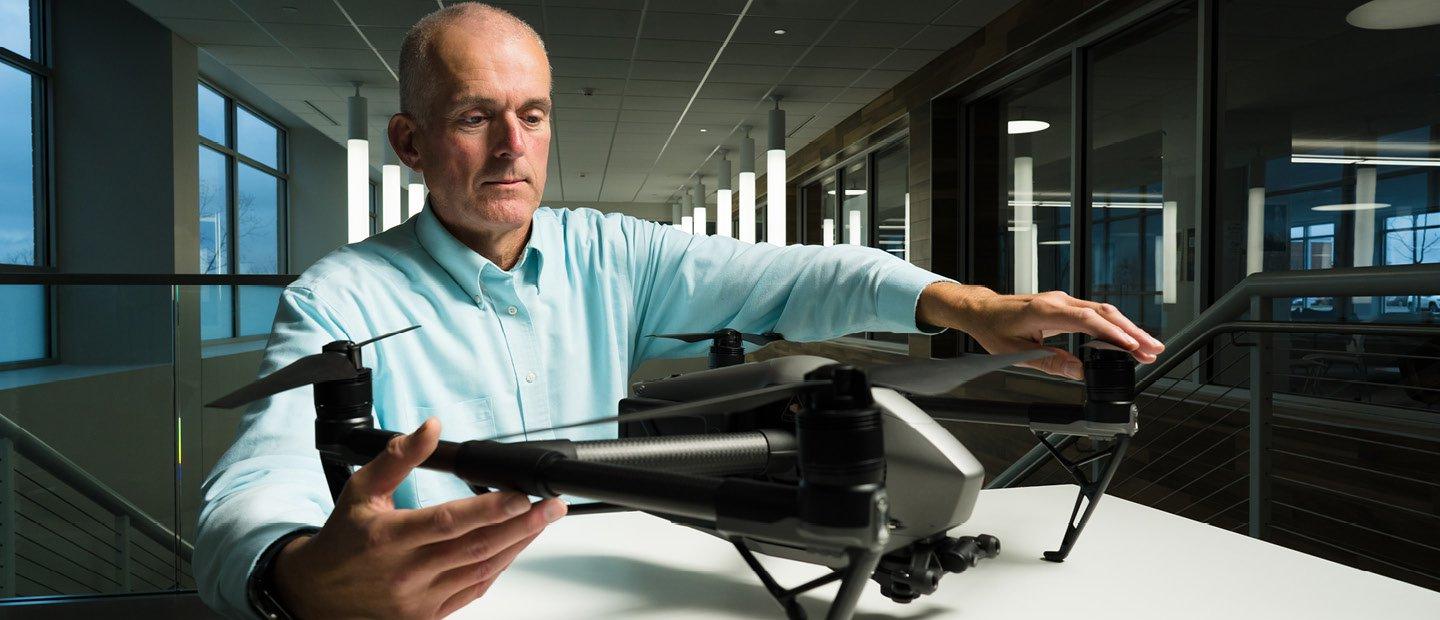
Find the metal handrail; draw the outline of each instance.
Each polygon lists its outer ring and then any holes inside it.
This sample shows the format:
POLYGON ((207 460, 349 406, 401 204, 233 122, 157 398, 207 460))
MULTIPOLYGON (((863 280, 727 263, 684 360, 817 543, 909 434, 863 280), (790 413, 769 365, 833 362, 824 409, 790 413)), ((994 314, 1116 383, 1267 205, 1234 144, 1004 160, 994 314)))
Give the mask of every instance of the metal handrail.
MULTIPOLYGON (((1168 340, 1165 350, 1154 363, 1137 367, 1137 392, 1147 388, 1221 332, 1235 331, 1234 325, 1248 323, 1256 331, 1281 331, 1270 327, 1286 324, 1282 322, 1245 322, 1236 320, 1251 310, 1252 301, 1259 299, 1330 296, 1393 296, 1440 291, 1440 264, 1415 264, 1411 265, 1336 269, 1263 272, 1249 275, 1168 340)), ((1043 446, 1036 446, 989 481, 985 488, 1006 488, 1023 479, 1049 456, 1043 446)), ((1329 331, 1362 327, 1354 323, 1320 324, 1296 324, 1296 330, 1306 326, 1313 330, 1318 325, 1329 331)), ((1427 330, 1430 326, 1404 325, 1405 330, 1427 330)))
POLYGON ((181 558, 187 562, 192 560, 194 547, 140 508, 132 503, 110 487, 97 479, 45 442, 0 413, 0 438, 9 439, 13 444, 16 452, 38 465, 48 473, 116 516, 128 517, 130 525, 151 540, 167 548, 175 547, 181 558))
POLYGON ((296 280, 299 276, 286 274, 122 274, 26 272, 6 273, 0 272, 0 285, 108 285, 185 286, 208 285, 265 286, 285 286, 296 280))

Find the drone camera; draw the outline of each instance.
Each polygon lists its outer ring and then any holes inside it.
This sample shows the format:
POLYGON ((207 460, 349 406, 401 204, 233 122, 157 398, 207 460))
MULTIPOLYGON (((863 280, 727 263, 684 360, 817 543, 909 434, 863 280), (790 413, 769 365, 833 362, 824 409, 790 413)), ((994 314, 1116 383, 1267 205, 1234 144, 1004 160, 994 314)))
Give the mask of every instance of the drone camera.
POLYGON ((1130 418, 1134 396, 1135 374, 1135 363, 1130 352, 1100 348, 1087 348, 1083 359, 1086 396, 1086 419, 1095 422, 1127 422, 1130 418))

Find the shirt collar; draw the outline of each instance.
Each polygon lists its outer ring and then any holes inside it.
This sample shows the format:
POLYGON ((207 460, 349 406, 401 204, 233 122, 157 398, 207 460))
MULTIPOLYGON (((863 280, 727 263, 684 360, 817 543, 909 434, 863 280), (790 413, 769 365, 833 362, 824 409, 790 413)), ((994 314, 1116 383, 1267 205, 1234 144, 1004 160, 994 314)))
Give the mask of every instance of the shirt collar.
POLYGON ((462 243, 451 234, 434 214, 428 204, 416 217, 416 234, 421 245, 444 270, 472 297, 481 295, 483 280, 503 281, 520 279, 523 283, 534 285, 539 290, 546 261, 545 253, 560 253, 558 223, 546 208, 537 209, 532 215, 531 232, 520 260, 509 273, 462 243))

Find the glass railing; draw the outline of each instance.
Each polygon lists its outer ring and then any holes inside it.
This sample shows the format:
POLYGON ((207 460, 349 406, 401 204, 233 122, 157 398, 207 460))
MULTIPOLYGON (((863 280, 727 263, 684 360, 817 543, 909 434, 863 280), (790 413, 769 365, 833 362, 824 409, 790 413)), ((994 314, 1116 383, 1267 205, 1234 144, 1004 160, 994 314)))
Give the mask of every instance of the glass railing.
POLYGON ((203 403, 254 379, 279 292, 293 276, 244 276, 0 274, 0 505, 0 598, 162 592, 194 589, 190 563, 203 477, 231 442, 241 414, 203 408, 203 403))

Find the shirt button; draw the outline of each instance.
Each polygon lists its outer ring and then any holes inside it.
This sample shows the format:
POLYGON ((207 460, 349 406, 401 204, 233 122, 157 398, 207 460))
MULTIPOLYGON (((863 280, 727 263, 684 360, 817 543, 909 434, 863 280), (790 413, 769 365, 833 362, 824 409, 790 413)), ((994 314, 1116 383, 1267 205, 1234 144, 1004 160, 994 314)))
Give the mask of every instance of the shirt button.
POLYGON ((506 310, 508 314, 513 316, 517 314, 518 310, 515 306, 509 306, 506 310))
POLYGON ((528 383, 534 383, 537 377, 535 372, 528 372, 525 376, 525 381, 528 383))

